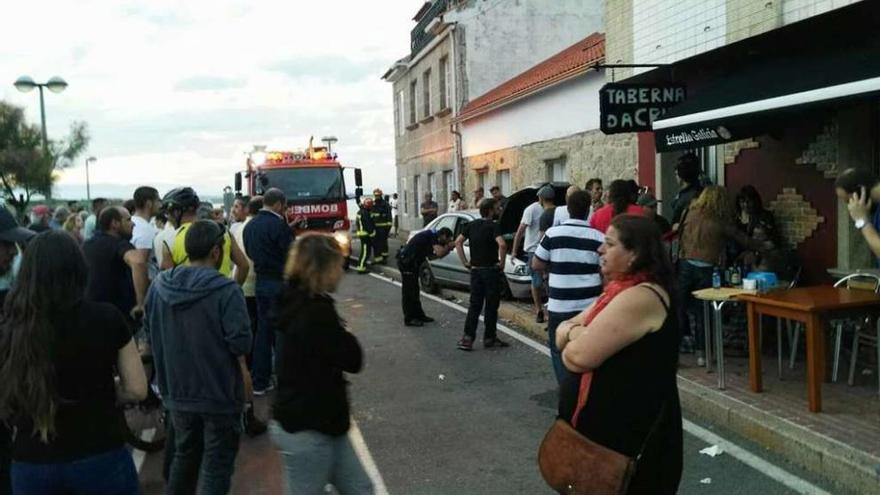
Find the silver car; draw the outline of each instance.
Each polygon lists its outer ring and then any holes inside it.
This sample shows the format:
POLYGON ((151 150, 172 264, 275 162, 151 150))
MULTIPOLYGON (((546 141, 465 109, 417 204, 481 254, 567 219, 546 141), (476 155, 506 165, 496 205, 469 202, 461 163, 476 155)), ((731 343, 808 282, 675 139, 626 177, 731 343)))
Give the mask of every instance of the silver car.
MULTIPOLYGON (((464 287, 470 287, 470 273, 461 263, 454 248, 448 255, 442 258, 429 260, 420 269, 420 281, 424 291, 436 293, 441 285, 464 287)), ((518 191, 507 198, 499 219, 499 225, 503 236, 510 248, 524 211, 527 206, 536 201, 537 191, 545 183, 531 186, 518 191)), ((525 299, 530 298, 531 277, 525 260, 507 254, 503 271, 507 282, 502 288, 502 296, 506 298, 525 299)), ((467 224, 480 217, 478 210, 468 210, 442 214, 427 225, 424 229, 411 231, 408 241, 417 233, 427 229, 449 228, 457 238, 467 224)), ((556 205, 564 205, 565 192, 569 183, 552 183, 556 194, 556 205)), ((464 245, 465 252, 469 259, 469 240, 464 245)))

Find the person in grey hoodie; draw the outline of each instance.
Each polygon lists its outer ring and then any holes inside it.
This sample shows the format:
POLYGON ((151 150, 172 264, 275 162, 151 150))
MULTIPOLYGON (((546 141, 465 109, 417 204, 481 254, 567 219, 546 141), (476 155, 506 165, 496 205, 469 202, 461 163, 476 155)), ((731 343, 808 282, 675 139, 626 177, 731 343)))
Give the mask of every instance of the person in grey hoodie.
POLYGON ((218 271, 222 258, 225 231, 221 226, 208 220, 194 222, 185 236, 185 249, 191 263, 162 272, 151 286, 146 301, 144 326, 151 338, 158 386, 165 406, 169 413, 174 433, 173 452, 166 494, 191 494, 200 486, 202 495, 225 494, 229 491, 242 426, 240 421, 246 398, 245 386, 250 386, 244 360, 251 347, 250 323, 243 294, 234 281, 224 276, 218 271))

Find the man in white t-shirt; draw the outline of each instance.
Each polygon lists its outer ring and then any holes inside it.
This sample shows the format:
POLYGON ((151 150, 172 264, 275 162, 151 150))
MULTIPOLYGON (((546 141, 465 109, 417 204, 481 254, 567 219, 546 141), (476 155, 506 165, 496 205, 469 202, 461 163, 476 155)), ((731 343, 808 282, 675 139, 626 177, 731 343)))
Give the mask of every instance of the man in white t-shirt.
POLYGON ((398 233, 398 194, 394 192, 389 202, 391 208, 393 221, 393 236, 396 237, 398 233))
MULTIPOLYGON (((229 228, 229 231, 232 236, 237 238, 243 229, 245 222, 248 217, 248 203, 251 199, 246 196, 240 196, 235 198, 231 211, 230 218, 231 224, 229 228)), ((243 244, 239 243, 239 247, 243 244)))
POLYGON ((158 192, 155 188, 148 186, 141 186, 136 189, 134 195, 135 211, 131 218, 133 224, 131 244, 142 253, 143 259, 147 259, 148 275, 151 281, 158 273, 158 265, 153 254, 153 243, 158 232, 150 222, 151 218, 158 213, 161 203, 158 192))
POLYGON ((525 210, 520 224, 514 237, 512 254, 516 256, 519 252, 519 248, 522 247, 527 256, 527 262, 531 275, 531 293, 536 314, 536 322, 543 323, 545 319, 542 303, 543 274, 539 271, 531 269, 534 253, 540 241, 540 219, 545 209, 554 207, 554 189, 548 185, 544 185, 538 192, 538 201, 528 206, 525 210))

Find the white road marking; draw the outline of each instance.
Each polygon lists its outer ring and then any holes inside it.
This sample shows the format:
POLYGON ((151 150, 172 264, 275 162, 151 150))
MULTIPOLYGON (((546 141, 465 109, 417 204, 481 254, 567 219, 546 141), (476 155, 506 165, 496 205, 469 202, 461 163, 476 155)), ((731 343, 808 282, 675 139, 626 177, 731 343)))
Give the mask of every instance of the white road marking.
MULTIPOLYGON (((498 323, 497 329, 509 336, 530 347, 538 352, 550 357, 550 353, 549 348, 524 335, 509 328, 502 324, 498 323)), ((422 292, 422 296, 449 307, 455 310, 467 314, 467 309, 461 306, 431 294, 422 292)), ((369 273, 373 277, 400 287, 400 283, 392 279, 373 273, 369 273)), ((484 320, 482 314, 479 319, 482 321, 484 320)))
MULTIPOLYGON (((145 452, 137 449, 132 448, 132 455, 136 468, 136 470, 139 474, 145 460, 146 454, 145 452)), ((155 428, 148 428, 150 429, 143 430, 140 435, 141 440, 148 442, 152 440, 156 432, 155 428)))
POLYGON ((800 494, 809 495, 830 495, 830 493, 749 452, 741 447, 688 420, 683 419, 684 430, 708 444, 720 446, 723 451, 723 455, 730 455, 741 462, 792 490, 800 494))
POLYGON ((353 449, 363 465, 364 468, 373 483, 375 495, 390 495, 379 470, 373 459, 361 433, 354 419, 352 417, 349 433, 349 438, 352 444, 353 449))
MULTIPOLYGON (((683 429, 690 434, 711 445, 720 445, 725 453, 790 489, 800 494, 809 495, 830 495, 830 493, 807 481, 781 468, 735 444, 688 420, 683 419, 683 429)), ((549 357, 550 352, 548 347, 505 326, 499 324, 497 329, 549 357)), ((463 307, 433 295, 422 292, 422 296, 442 304, 462 313, 467 313, 467 309, 463 307)), ((398 286, 402 285, 390 278, 373 273, 369 273, 372 277, 398 286)))

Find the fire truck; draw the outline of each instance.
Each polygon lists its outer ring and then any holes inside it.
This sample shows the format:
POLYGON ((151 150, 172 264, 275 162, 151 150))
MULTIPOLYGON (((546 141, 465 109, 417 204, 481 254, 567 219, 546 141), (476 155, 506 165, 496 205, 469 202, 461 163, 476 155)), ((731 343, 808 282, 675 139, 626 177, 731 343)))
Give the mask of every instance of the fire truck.
POLYGON ((277 188, 283 191, 287 199, 286 219, 293 225, 298 233, 305 231, 319 231, 332 233, 347 248, 350 244, 349 231, 350 227, 347 200, 352 199, 359 200, 363 192, 361 170, 357 168, 343 167, 337 159, 337 154, 331 151, 331 145, 335 138, 323 138, 327 146, 313 146, 311 138, 306 151, 269 151, 256 147, 254 151, 248 154, 245 171, 235 173, 235 189, 240 195, 245 179, 249 196, 258 195, 271 188, 277 188), (345 170, 352 170, 356 188, 353 196, 346 193, 345 170))

